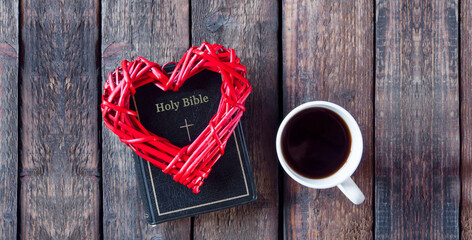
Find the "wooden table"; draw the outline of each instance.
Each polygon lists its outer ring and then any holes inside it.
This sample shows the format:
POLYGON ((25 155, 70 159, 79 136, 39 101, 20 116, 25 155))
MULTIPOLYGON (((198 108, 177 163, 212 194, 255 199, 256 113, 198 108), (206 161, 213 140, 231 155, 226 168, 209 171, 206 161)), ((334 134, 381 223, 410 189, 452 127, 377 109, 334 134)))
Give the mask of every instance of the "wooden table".
POLYGON ((400 1, 265 0, 201 1, 132 0, 36 1, 0 0, 0 238, 7 239, 250 239, 472 239, 472 0, 400 1), (253 92, 248 101, 243 123, 259 196, 255 203, 213 213, 152 226, 146 224, 137 184, 131 151, 103 126, 99 106, 104 78, 123 60, 141 56, 160 63, 178 60, 189 46, 198 45, 203 41, 222 44, 235 49, 248 69, 248 78, 253 85, 253 92), (278 165, 274 144, 277 127, 284 115, 296 106, 310 100, 328 100, 345 107, 357 119, 364 137, 364 156, 353 178, 367 197, 364 204, 357 206, 351 204, 338 189, 314 190, 303 187, 286 176, 278 165))

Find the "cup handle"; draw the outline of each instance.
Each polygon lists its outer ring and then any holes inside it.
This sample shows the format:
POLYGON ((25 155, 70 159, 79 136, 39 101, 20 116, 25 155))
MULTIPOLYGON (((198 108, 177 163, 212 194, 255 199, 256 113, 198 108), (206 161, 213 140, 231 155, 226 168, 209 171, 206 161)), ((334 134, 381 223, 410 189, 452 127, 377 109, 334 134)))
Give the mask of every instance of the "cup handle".
POLYGON ((345 181, 338 185, 337 186, 346 196, 347 198, 357 205, 362 203, 365 199, 364 195, 359 188, 355 183, 349 176, 345 181))

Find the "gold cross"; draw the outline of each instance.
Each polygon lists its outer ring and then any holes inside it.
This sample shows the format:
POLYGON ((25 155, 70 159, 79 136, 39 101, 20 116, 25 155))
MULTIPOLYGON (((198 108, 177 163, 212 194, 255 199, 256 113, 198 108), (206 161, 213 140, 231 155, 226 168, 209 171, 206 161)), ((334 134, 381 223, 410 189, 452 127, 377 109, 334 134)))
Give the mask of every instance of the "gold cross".
POLYGON ((188 136, 189 141, 192 141, 190 135, 188 127, 189 129, 189 127, 195 125, 193 124, 188 124, 186 118, 185 120, 185 124, 184 126, 180 126, 180 128, 186 128, 188 136))

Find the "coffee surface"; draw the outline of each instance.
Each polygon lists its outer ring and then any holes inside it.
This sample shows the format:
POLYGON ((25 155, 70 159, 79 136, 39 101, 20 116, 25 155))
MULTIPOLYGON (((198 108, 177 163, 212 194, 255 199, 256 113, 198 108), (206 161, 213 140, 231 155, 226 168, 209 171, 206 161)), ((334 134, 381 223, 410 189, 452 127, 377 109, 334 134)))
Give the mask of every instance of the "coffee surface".
POLYGON ((328 177, 340 169, 345 163, 350 152, 351 142, 351 136, 347 124, 334 112, 330 110, 322 108, 310 108, 297 113, 287 124, 282 134, 282 152, 289 166, 302 176, 313 179, 319 179, 328 177))

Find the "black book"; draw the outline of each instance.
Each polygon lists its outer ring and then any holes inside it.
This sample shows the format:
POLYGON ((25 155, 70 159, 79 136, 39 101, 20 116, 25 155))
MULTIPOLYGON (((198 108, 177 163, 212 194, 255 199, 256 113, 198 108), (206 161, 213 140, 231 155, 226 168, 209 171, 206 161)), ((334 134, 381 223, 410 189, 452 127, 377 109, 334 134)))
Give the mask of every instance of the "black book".
MULTIPOLYGON (((136 154, 134 155, 137 175, 147 220, 149 225, 224 209, 251 202, 256 199, 256 190, 242 129, 239 123, 226 146, 224 155, 217 161, 209 175, 202 185, 198 194, 193 193, 191 189, 173 180, 171 175, 163 173, 161 169, 153 165, 136 154)), ((217 73, 205 70, 187 80, 177 92, 169 91, 164 92, 151 83, 136 89, 135 100, 140 120, 144 127, 159 136, 167 139, 177 146, 182 147, 190 144, 204 129, 208 124, 212 116, 216 113, 221 97, 221 76, 217 73)), ((134 106, 133 101, 129 106, 134 106)))

